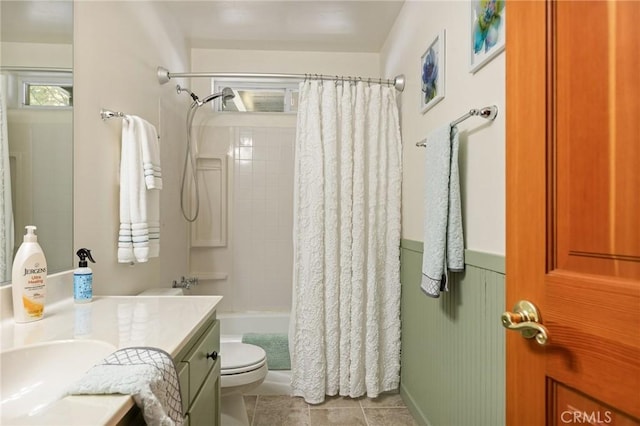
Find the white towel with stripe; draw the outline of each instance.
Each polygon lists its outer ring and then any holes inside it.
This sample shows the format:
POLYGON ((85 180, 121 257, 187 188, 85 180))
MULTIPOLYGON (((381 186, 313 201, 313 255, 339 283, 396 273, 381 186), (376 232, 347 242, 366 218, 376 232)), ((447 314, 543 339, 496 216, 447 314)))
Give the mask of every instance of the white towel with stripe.
POLYGON ((147 179, 144 170, 144 156, 156 156, 149 153, 156 152, 159 159, 159 147, 157 134, 155 127, 140 117, 128 115, 123 119, 120 176, 120 226, 118 240, 118 263, 147 262, 149 257, 159 257, 159 239, 160 233, 159 210, 159 189, 157 179, 147 179))
POLYGON ((162 189, 162 177, 160 161, 160 150, 159 141, 155 127, 143 119, 136 117, 140 122, 141 127, 140 130, 141 134, 142 162, 144 173, 145 182, 147 189, 162 189))

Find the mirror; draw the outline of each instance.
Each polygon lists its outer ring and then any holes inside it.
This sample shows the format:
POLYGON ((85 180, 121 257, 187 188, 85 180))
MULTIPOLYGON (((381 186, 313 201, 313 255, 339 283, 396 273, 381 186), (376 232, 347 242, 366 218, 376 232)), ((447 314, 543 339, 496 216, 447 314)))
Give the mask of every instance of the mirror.
POLYGON ((0 103, 3 112, 0 116, 0 171, 0 284, 9 284, 14 253, 22 242, 25 225, 37 225, 38 240, 46 256, 49 274, 72 269, 74 264, 73 239, 73 93, 72 75, 73 57, 73 0, 1 0, 0 5, 0 103))

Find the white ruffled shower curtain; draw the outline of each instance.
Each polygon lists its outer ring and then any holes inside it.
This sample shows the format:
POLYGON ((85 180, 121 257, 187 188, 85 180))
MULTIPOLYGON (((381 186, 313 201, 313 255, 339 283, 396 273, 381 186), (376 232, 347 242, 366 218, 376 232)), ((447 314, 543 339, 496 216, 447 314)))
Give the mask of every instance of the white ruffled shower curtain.
POLYGON ((293 395, 304 397, 308 403, 321 403, 327 395, 376 397, 383 392, 397 389, 399 385, 400 355, 400 265, 401 141, 395 88, 362 82, 356 84, 315 81, 305 81, 300 86, 295 152, 293 301, 290 334, 293 395))
POLYGON ((0 283, 11 280, 11 274, 13 257, 14 233, 12 206, 11 185, 10 164, 7 127, 7 107, 6 100, 7 86, 6 77, 0 74, 0 283))

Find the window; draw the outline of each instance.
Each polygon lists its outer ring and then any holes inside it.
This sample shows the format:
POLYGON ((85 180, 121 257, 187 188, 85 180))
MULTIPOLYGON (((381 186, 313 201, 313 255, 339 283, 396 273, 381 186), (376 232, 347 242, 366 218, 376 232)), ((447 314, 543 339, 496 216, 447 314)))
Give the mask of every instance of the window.
POLYGON ((73 87, 70 85, 52 84, 40 83, 34 83, 24 82, 24 89, 25 93, 23 105, 28 106, 53 107, 69 107, 73 105, 73 87))
POLYGON ((227 79, 219 78, 211 81, 214 93, 220 92, 224 87, 230 87, 233 91, 236 97, 222 102, 221 98, 216 99, 213 108, 217 111, 252 112, 276 112, 293 113, 297 112, 298 104, 298 83, 294 83, 287 81, 274 79, 270 81, 261 80, 259 81, 252 81, 245 79, 227 79))
POLYGON ((26 108, 69 108, 73 106, 73 89, 72 76, 71 72, 43 71, 20 71, 15 74, 16 78, 16 83, 20 89, 18 96, 19 107, 26 108))

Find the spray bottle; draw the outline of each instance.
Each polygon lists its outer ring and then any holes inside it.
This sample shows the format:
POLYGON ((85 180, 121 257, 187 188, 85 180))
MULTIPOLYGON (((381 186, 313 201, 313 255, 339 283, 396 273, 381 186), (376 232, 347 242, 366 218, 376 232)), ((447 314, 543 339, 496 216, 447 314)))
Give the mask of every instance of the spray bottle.
POLYGON ((92 301, 93 294, 92 283, 93 276, 92 269, 88 267, 87 258, 95 264, 95 260, 92 258, 90 250, 85 248, 81 248, 76 253, 80 260, 78 268, 74 270, 74 299, 75 303, 87 303, 92 301))

